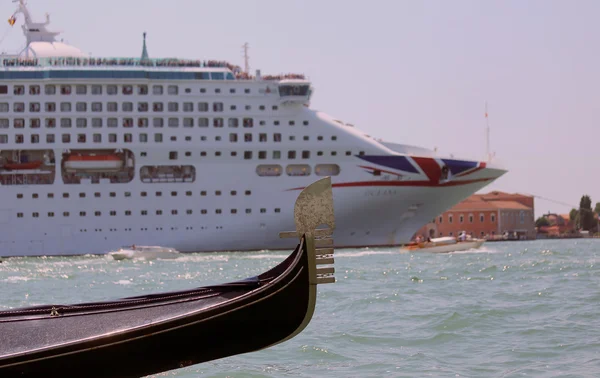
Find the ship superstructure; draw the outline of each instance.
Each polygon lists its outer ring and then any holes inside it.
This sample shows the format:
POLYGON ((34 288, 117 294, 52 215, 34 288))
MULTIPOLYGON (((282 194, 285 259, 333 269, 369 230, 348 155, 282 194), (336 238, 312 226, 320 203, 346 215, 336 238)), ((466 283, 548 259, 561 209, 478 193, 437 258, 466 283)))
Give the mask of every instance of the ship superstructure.
POLYGON ((276 238, 278 230, 293 226, 293 203, 298 191, 322 176, 332 176, 337 224, 336 247, 397 245, 408 242, 413 234, 428 221, 505 173, 502 169, 490 167, 489 163, 441 158, 428 150, 374 140, 358 129, 310 108, 312 83, 301 74, 254 75, 226 62, 216 61, 149 58, 145 38, 141 58, 92 58, 74 47, 55 40, 57 33, 47 30, 47 23, 33 23, 24 2, 20 0, 12 23, 24 15, 23 29, 28 44, 17 56, 0 55, 0 242, 0 256, 105 253, 122 245, 139 244, 167 245, 183 252, 286 248, 290 242, 276 238))

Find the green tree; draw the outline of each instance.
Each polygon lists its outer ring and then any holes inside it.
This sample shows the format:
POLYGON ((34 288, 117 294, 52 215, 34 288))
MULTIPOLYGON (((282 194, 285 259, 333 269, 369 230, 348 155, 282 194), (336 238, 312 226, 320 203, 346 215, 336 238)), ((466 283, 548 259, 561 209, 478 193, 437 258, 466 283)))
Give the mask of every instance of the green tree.
POLYGON ((582 229, 588 231, 595 227, 595 222, 593 213, 591 205, 592 203, 591 199, 588 195, 584 195, 581 199, 580 204, 579 224, 582 229))
POLYGON ((594 212, 598 214, 600 214, 600 202, 597 202, 595 205, 595 207, 594 212))
POLYGON ((571 221, 575 221, 577 220, 578 210, 576 209, 572 209, 569 214, 569 217, 571 221))
POLYGON ((535 222, 535 226, 538 227, 549 226, 550 224, 549 220, 546 217, 542 216, 543 217, 539 217, 535 222))

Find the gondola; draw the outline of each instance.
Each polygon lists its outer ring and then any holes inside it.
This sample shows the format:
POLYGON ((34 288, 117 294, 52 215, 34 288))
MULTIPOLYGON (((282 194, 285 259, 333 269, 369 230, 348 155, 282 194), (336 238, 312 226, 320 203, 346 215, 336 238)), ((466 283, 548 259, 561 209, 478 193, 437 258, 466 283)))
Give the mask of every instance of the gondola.
POLYGON ((324 178, 312 184, 302 191, 296 202, 294 216, 297 231, 280 232, 280 237, 298 238, 299 242, 293 253, 277 266, 259 276, 236 282, 181 291, 126 298, 114 301, 69 305, 47 305, 0 312, 0 378, 49 376, 72 377, 138 377, 167 371, 221 358, 264 349, 292 338, 307 326, 313 314, 316 302, 316 284, 335 282, 333 264, 332 232, 335 226, 330 178, 324 178))

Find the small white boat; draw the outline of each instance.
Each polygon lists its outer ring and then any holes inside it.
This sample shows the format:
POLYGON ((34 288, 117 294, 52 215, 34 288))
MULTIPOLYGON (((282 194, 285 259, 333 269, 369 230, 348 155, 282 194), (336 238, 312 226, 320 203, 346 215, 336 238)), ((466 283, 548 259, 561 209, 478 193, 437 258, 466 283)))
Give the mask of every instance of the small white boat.
POLYGON ((148 260, 161 259, 177 259, 182 254, 174 248, 172 248, 157 246, 136 246, 134 245, 130 247, 123 247, 116 251, 109 252, 109 254, 114 260, 137 259, 144 259, 148 260))
POLYGON ((443 237, 439 238, 434 238, 424 242, 415 242, 405 246, 400 250, 403 252, 416 252, 443 253, 462 251, 479 248, 484 244, 485 240, 483 239, 468 238, 468 237, 461 241, 453 237, 443 237))

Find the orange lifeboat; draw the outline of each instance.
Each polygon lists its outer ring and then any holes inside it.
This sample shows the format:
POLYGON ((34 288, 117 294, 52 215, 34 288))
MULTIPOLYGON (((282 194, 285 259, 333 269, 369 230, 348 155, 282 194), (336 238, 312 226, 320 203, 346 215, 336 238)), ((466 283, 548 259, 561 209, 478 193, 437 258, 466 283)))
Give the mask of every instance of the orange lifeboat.
POLYGON ((3 167, 7 170, 33 170, 38 168, 42 165, 42 161, 35 161, 33 162, 27 162, 21 163, 9 162, 5 163, 3 167))
POLYGON ((111 172, 120 170, 123 167, 124 163, 122 159, 115 155, 71 155, 64 161, 64 166, 67 171, 84 171, 107 172, 111 172))

